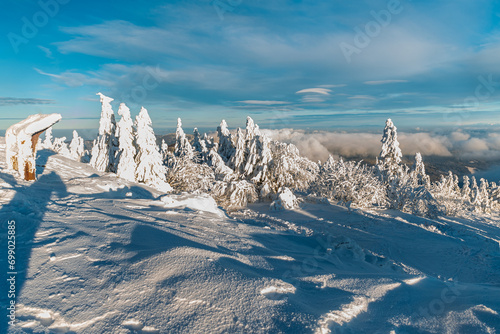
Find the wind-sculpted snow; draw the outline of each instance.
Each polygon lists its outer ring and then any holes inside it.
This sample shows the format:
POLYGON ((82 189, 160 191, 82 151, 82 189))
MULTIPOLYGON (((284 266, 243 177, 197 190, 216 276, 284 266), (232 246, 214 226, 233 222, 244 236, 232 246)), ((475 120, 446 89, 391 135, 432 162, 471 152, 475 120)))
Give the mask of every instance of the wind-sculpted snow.
MULTIPOLYGON (((5 145, 0 141, 0 219, 16 221, 23 228, 18 230, 18 267, 17 324, 8 328, 2 320, 0 333, 299 333, 494 333, 500 328, 500 225, 498 216, 471 212, 467 218, 451 217, 428 219, 393 210, 345 208, 308 196, 294 210, 270 211, 269 202, 257 203, 228 215, 208 195, 164 194, 143 184, 130 182, 113 174, 97 172, 91 167, 47 150, 40 150, 37 162, 38 182, 30 183, 17 179, 4 168, 5 145)), ((0 264, 5 268, 6 250, 1 250, 0 264)), ((1 294, 0 301, 5 306, 6 295, 1 294)), ((0 244, 6 245, 6 237, 3 233, 0 244)), ((2 281, 0 288, 6 292, 6 282, 2 281)))

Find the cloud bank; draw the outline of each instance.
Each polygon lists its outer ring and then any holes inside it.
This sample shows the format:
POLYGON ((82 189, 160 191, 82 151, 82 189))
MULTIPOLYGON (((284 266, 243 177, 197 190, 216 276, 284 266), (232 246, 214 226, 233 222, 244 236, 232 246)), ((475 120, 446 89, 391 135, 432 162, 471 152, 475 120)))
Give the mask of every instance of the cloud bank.
MULTIPOLYGON (((347 158, 374 157, 380 154, 382 134, 368 133, 351 133, 318 131, 310 133, 302 130, 282 129, 280 130, 261 130, 267 135, 276 140, 292 143, 297 146, 301 154, 314 161, 325 161, 330 154, 347 158)), ((411 133, 399 133, 398 137, 403 155, 411 156, 418 152, 425 156, 457 157, 463 159, 470 159, 493 160, 500 159, 500 134, 483 132, 473 135, 460 131, 457 131, 445 134, 434 134, 425 132, 411 133)))

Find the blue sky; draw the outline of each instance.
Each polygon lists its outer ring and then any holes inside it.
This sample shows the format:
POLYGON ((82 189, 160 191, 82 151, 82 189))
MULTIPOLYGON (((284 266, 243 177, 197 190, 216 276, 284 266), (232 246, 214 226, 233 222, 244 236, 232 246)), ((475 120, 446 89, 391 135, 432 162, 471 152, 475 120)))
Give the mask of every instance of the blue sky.
POLYGON ((335 129, 382 128, 386 118, 391 117, 399 127, 427 129, 437 126, 457 127, 500 124, 500 6, 497 1, 396 1, 314 1, 264 0, 136 1, 52 0, 48 1, 6 0, 0 25, 2 30, 0 73, 0 128, 4 129, 14 122, 34 113, 61 113, 64 119, 57 127, 71 129, 97 128, 100 106, 96 93, 101 92, 114 98, 116 103, 126 102, 135 115, 143 104, 150 112, 155 128, 170 129, 175 127, 177 117, 181 117, 186 128, 215 126, 224 118, 231 127, 244 126, 246 115, 251 115, 261 126, 270 128, 335 129))

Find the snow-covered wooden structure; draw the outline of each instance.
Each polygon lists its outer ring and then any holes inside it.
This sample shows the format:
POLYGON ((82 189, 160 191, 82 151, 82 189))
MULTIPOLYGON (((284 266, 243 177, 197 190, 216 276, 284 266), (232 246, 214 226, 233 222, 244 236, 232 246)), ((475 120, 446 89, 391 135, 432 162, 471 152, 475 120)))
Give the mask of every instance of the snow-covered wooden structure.
POLYGON ((61 114, 37 114, 30 116, 26 119, 8 128, 6 132, 6 160, 8 168, 19 172, 21 177, 26 180, 36 180, 36 152, 39 135, 62 119, 61 114))

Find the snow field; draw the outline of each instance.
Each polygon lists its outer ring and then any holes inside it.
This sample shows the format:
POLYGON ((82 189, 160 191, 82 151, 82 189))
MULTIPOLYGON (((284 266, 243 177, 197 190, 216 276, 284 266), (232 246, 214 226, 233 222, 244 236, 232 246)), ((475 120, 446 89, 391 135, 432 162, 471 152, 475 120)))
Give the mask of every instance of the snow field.
MULTIPOLYGON (((256 203, 229 216, 206 195, 169 194, 119 178, 115 174, 97 172, 89 166, 58 155, 45 156, 44 167, 38 166, 38 182, 30 183, 16 179, 4 169, 0 170, 1 190, 1 219, 15 219, 18 224, 19 270, 18 323, 8 329, 10 333, 329 333, 496 333, 500 327, 500 223, 496 216, 473 215, 469 217, 428 219, 390 210, 359 210, 308 200, 291 210, 271 211, 268 203, 256 203)), ((0 162, 5 153, 0 143, 0 162)))

